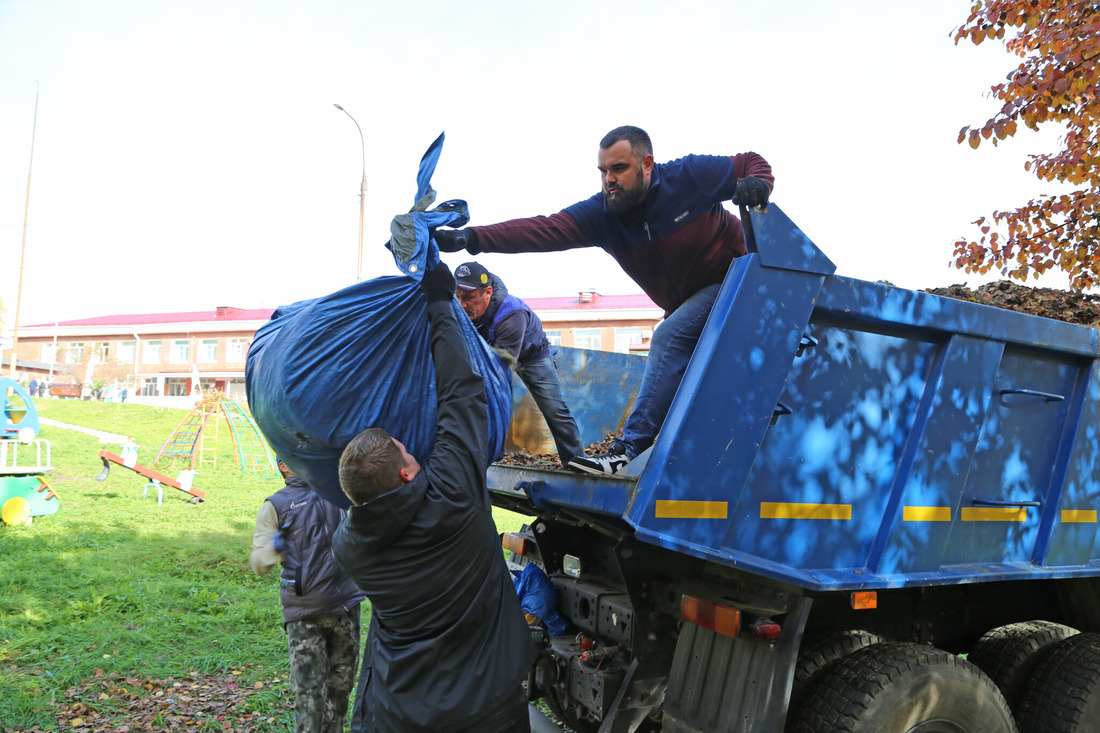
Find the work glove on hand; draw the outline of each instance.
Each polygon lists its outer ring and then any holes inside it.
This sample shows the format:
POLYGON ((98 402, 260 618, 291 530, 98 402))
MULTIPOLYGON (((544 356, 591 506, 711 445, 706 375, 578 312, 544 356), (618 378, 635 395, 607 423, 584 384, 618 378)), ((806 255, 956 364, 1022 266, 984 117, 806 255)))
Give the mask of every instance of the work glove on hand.
POLYGON ((758 207, 766 208, 771 189, 765 180, 752 176, 746 176, 737 181, 732 201, 734 205, 752 208, 758 207))
POLYGON ((446 265, 441 261, 437 266, 425 275, 421 282, 421 288, 428 302, 441 301, 453 299, 456 291, 455 279, 446 265))
POLYGON ((438 229, 433 232, 435 240, 441 252, 456 252, 465 249, 474 254, 478 253, 476 234, 472 231, 464 229, 438 229))

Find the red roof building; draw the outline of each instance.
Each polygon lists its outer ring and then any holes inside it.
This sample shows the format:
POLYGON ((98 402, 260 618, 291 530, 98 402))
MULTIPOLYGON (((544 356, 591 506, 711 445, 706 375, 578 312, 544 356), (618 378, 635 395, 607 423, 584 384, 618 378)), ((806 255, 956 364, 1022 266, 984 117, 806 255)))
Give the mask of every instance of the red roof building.
MULTIPOLYGON (((132 401, 190 406, 197 381, 203 389, 216 389, 235 399, 244 400, 244 369, 248 350, 257 329, 269 320, 274 309, 248 309, 220 306, 213 310, 170 313, 118 314, 20 326, 17 365, 35 362, 35 367, 19 376, 27 383, 32 375, 55 383, 126 387, 132 401)), ((539 315, 551 344, 636 354, 648 341, 664 313, 645 295, 602 295, 594 291, 583 291, 573 296, 525 299, 528 305, 539 315)))

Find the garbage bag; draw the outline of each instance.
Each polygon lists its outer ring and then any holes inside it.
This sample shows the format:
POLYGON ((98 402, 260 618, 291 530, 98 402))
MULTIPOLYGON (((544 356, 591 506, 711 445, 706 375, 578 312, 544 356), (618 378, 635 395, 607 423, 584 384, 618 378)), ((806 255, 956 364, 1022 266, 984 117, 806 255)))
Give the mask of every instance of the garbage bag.
POLYGON ((520 572, 513 571, 513 580, 522 610, 544 622, 551 637, 566 634, 566 622, 557 609, 557 591, 544 571, 538 566, 529 562, 520 572))
MULTIPOLYGON (((429 210, 435 194, 428 185, 443 142, 442 134, 425 153, 418 174, 418 192, 412 212, 395 218, 387 245, 403 275, 382 277, 352 285, 333 294, 280 307, 257 332, 246 359, 246 392, 253 417, 270 445, 291 470, 332 503, 346 508, 350 504, 339 486, 338 463, 344 448, 361 430, 380 426, 405 444, 408 451, 422 462, 430 455, 434 443, 437 417, 434 362, 431 357, 426 303, 418 282, 439 260, 439 251, 430 235, 436 226, 464 224, 468 219, 465 202, 451 201, 429 210)), ((489 445, 485 466, 501 455, 511 416, 511 372, 478 334, 456 301, 452 311, 462 330, 473 364, 485 382, 488 401, 489 445)))

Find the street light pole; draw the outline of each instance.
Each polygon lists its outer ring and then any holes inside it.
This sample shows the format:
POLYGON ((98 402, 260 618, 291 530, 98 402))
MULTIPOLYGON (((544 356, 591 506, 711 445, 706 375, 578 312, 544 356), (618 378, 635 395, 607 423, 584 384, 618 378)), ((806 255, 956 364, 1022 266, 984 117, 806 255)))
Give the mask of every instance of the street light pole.
POLYGON ((16 377, 17 355, 18 351, 20 314, 23 285, 24 267, 26 248, 27 227, 29 212, 29 200, 31 180, 31 169, 33 165, 33 156, 37 117, 38 99, 38 84, 36 80, 36 99, 34 115, 34 122, 32 126, 31 154, 28 169, 26 198, 21 255, 19 269, 19 273, 11 356, 10 361, 10 377, 13 381, 16 377))
POLYGON ((334 103, 334 107, 343 112, 351 119, 356 126, 360 136, 362 153, 362 175, 360 197, 359 247, 358 252, 357 277, 355 282, 361 282, 362 278, 363 260, 363 242, 365 199, 367 188, 367 181, 365 171, 365 145, 361 128, 355 118, 340 105, 334 103))

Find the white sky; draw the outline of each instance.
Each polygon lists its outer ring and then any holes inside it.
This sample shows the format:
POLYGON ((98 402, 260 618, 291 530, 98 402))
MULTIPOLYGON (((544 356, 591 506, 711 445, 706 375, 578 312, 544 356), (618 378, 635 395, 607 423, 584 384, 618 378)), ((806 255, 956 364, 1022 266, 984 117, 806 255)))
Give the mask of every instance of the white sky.
MULTIPOLYGON (((961 126, 983 123, 998 106, 987 93, 1017 62, 997 43, 955 46, 949 35, 968 15, 970 0, 924 2, 743 0, 525 3, 489 1, 403 3, 374 0, 190 0, 0 0, 0 296, 9 330, 15 318, 29 166, 31 174, 20 324, 24 325, 118 313, 271 307, 332 292, 356 281, 362 148, 355 126, 333 103, 354 115, 364 134, 367 178, 364 279, 398 273, 384 244, 391 217, 412 207, 418 160, 441 129, 448 135, 433 183, 439 199, 466 198, 475 225, 556 211, 598 191, 597 142, 613 126, 634 123, 650 132, 659 162, 692 153, 725 154, 754 150, 769 160, 777 177, 774 199, 846 275, 915 289, 995 279, 970 276, 949 266, 955 236, 975 233, 969 221, 1050 190, 1021 167, 1027 153, 1052 149, 1057 135, 1025 132, 997 149, 955 144, 961 126), (37 80, 40 86, 32 165, 30 160, 37 80)), ((593 287, 605 294, 641 292, 606 254, 588 248, 564 254, 482 256, 519 297, 553 296, 593 287)), ((1063 277, 1029 283, 1064 288, 1063 277)), ((444 258, 452 267, 469 257, 460 252, 444 258)))

